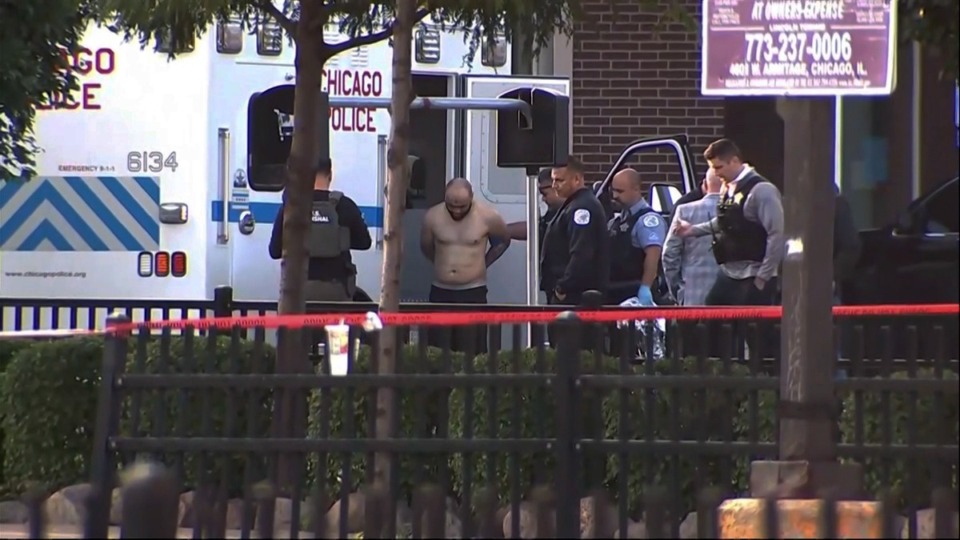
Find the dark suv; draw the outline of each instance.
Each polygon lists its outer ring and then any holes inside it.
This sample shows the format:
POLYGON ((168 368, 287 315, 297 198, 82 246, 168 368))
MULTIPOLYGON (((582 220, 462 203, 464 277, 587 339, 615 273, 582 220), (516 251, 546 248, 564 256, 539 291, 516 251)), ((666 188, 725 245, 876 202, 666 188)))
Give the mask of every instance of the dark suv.
POLYGON ((958 223, 958 198, 958 177, 943 183, 911 203, 896 223, 883 228, 861 231, 862 253, 854 279, 844 285, 843 304, 937 304, 958 302, 958 223))
MULTIPOLYGON (((842 286, 843 304, 958 304, 958 210, 960 180, 955 178, 943 183, 910 204, 895 223, 884 228, 860 231, 862 250, 859 262, 851 280, 842 286)), ((918 358, 935 359, 944 355, 947 359, 956 359, 959 345, 956 316, 905 316, 877 317, 872 324, 863 328, 867 333, 858 339, 851 335, 843 341, 848 347, 861 342, 865 358, 882 358, 887 355, 897 358, 908 358, 916 354, 918 358), (883 333, 883 326, 891 331, 883 333)))

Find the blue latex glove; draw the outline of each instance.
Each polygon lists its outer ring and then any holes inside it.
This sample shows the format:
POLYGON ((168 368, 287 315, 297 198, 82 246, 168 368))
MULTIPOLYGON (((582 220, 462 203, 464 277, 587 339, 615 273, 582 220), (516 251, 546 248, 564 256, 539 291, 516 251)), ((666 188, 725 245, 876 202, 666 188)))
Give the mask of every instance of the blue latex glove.
POLYGON ((642 306, 655 306, 650 287, 643 284, 638 290, 637 295, 638 300, 642 306))

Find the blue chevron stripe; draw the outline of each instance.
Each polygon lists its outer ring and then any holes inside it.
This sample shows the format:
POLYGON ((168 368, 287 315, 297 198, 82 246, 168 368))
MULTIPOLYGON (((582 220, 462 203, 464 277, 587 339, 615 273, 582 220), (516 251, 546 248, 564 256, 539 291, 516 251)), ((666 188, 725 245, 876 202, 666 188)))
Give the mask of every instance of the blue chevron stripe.
MULTIPOLYGON (((257 223, 273 223, 281 207, 281 203, 250 202, 252 203, 238 204, 230 203, 228 214, 229 223, 237 223, 241 212, 245 210, 251 210, 257 223)), ((375 228, 383 228, 383 209, 375 206, 358 206, 368 227, 375 228)), ((223 201, 214 200, 211 204, 211 221, 218 222, 222 220, 223 212, 223 201)))
MULTIPOLYGON (((123 187, 118 179, 113 177, 101 177, 99 179, 111 193, 131 215, 141 227, 151 238, 159 235, 159 223, 156 217, 149 215, 128 191, 123 187)), ((154 200, 158 200, 159 196, 154 200)))
POLYGON ((133 177, 134 182, 146 193, 152 201, 159 203, 160 199, 160 190, 159 183, 154 178, 146 177, 133 177))
MULTIPOLYGON (((40 206, 44 202, 50 202, 53 206, 64 218, 68 225, 72 227, 87 243, 93 251, 108 251, 107 245, 99 237, 76 212, 53 186, 45 182, 37 188, 9 218, 5 219, 6 223, 0 226, 0 245, 4 244, 12 235, 40 206)), ((16 250, 25 250, 19 246, 16 250)))
POLYGON ((131 251, 139 251, 140 244, 136 239, 116 217, 113 212, 107 206, 85 183, 82 178, 72 177, 67 177, 65 180, 72 190, 79 196, 82 201, 90 207, 123 245, 126 248, 131 251))
POLYGON ((57 251, 153 251, 159 248, 160 232, 158 210, 160 193, 158 179, 149 177, 118 178, 112 177, 46 177, 28 181, 0 182, 0 212, 4 216, 0 223, 0 251, 34 251, 45 243, 57 251))
POLYGON ((20 247, 20 251, 32 251, 37 249, 45 240, 50 242, 54 246, 57 251, 73 251, 74 249, 58 230, 49 221, 44 219, 23 242, 20 247))
POLYGON ((2 209, 6 201, 10 200, 26 182, 22 181, 10 181, 2 183, 0 186, 0 209, 2 209))

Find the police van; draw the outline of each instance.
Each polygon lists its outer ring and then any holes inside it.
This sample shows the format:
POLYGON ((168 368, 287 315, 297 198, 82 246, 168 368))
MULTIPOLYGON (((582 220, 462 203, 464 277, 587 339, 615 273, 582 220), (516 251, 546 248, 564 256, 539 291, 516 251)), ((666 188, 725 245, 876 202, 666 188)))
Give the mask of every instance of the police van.
MULTIPOLYGON (((268 242, 283 193, 259 190, 247 180, 247 104, 252 94, 294 80, 294 50, 277 25, 263 24, 253 34, 228 20, 188 45, 171 61, 165 42, 145 49, 103 28, 91 26, 70 61, 81 87, 70 99, 55 95, 38 113, 36 135, 42 151, 38 156, 38 177, 28 182, 0 182, 0 299, 15 299, 156 300, 211 300, 216 286, 231 285, 236 300, 274 302, 279 295, 280 263, 268 257, 268 242)), ((425 209, 442 201, 446 180, 463 175, 474 184, 476 198, 495 207, 507 222, 525 220, 537 201, 522 169, 497 168, 495 111, 456 111, 413 109, 410 148, 413 171, 403 223, 404 249, 402 301, 425 301, 433 268, 415 247, 425 209)), ((359 271, 357 300, 379 299, 387 139, 391 120, 386 110, 372 107, 330 108, 330 151, 334 167, 334 187, 356 200, 375 240, 372 250, 352 254, 359 271)), ((505 42, 482 48, 467 62, 469 47, 460 33, 445 32, 430 21, 417 27, 414 38, 413 81, 416 96, 493 98, 520 85, 542 87, 569 95, 570 83, 566 78, 510 76, 510 46, 505 42)), ((389 98, 392 46, 386 41, 344 52, 326 63, 324 85, 330 96, 389 98)), ((523 245, 512 247, 489 271, 490 303, 524 303, 536 285, 515 276, 529 275, 535 262, 523 245)), ((278 139, 292 136, 290 112, 277 110, 278 139)), ((325 38, 330 43, 346 39, 331 27, 325 38)), ((1 326, 10 328, 9 313, 1 326)), ((686 169, 683 184, 691 185, 686 169)))

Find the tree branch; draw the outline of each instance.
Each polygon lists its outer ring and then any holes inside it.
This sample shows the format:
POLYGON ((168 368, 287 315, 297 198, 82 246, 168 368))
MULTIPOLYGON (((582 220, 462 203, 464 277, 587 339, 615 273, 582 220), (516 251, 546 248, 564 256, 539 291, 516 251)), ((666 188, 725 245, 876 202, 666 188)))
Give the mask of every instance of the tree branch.
POLYGON ((269 0, 260 0, 256 5, 276 20, 283 30, 292 38, 296 40, 297 36, 296 31, 296 26, 292 20, 287 17, 269 0))
MULTIPOLYGON (((383 30, 354 38, 345 41, 334 45, 329 45, 328 48, 331 57, 353 48, 375 44, 388 38, 392 35, 394 24, 390 23, 383 30)), ((412 23, 415 25, 424 19, 431 12, 426 9, 421 9, 416 12, 412 23)))

